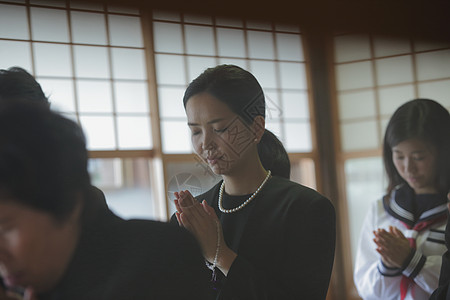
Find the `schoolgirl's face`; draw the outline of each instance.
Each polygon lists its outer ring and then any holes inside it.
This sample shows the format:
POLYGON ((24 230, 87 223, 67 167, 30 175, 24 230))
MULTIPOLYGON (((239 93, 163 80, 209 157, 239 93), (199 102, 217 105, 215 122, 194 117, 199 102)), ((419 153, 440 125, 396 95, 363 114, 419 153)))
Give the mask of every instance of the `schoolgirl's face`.
POLYGON ((215 174, 222 175, 228 175, 242 167, 244 167, 246 159, 253 152, 249 151, 253 146, 256 150, 256 137, 254 129, 250 126, 244 123, 240 117, 235 113, 223 102, 208 93, 200 93, 189 98, 186 104, 186 112, 188 121, 188 125, 191 131, 191 138, 194 150, 209 166, 215 174))
POLYGON ((414 138, 403 141, 392 148, 392 159, 397 171, 400 175, 417 194, 433 193, 437 193, 437 149, 433 146, 423 140, 414 138))

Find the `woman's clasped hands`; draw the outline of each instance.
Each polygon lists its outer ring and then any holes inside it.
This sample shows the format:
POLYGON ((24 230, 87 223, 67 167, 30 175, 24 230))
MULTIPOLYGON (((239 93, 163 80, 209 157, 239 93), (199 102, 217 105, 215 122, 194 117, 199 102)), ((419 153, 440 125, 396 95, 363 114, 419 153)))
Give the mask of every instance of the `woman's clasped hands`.
POLYGON ((221 224, 213 208, 203 200, 201 203, 196 200, 188 190, 173 193, 175 197, 174 203, 177 211, 175 214, 178 221, 179 225, 184 227, 194 235, 198 241, 202 250, 205 260, 217 266, 226 276, 237 255, 226 245, 224 238, 221 224))
POLYGON ((196 237, 199 242, 206 260, 213 263, 217 251, 219 251, 217 244, 223 245, 223 235, 219 220, 218 219, 213 208, 204 201, 199 203, 188 190, 174 193, 176 199, 174 201, 177 211, 175 214, 178 221, 179 225, 184 227, 192 233, 196 237))
POLYGON ((407 259, 411 252, 411 247, 409 241, 398 228, 389 225, 389 231, 380 228, 376 231, 373 231, 374 237, 373 241, 375 242, 377 246, 376 251, 381 255, 381 259, 384 264, 388 267, 395 268, 402 268, 407 259))

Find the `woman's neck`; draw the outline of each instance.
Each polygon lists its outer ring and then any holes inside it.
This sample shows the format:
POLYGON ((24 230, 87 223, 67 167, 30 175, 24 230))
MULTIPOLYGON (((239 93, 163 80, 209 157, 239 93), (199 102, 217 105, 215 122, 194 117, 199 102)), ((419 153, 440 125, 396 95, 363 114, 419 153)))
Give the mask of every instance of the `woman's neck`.
POLYGON ((225 175, 223 177, 225 184, 225 192, 230 195, 245 195, 254 193, 264 180, 267 176, 267 172, 259 161, 257 162, 259 163, 252 166, 246 166, 240 169, 233 174, 225 175))

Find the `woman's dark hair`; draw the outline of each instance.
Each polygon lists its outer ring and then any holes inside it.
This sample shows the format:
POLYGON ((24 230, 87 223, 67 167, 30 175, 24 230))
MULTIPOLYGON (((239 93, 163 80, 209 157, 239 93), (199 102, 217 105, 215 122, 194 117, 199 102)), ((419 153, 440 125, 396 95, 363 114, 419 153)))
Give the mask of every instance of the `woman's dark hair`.
MULTIPOLYGON (((249 72, 235 65, 220 65, 215 67, 207 69, 189 84, 185 92, 183 99, 184 108, 192 96, 202 93, 207 93, 226 104, 235 113, 240 116, 242 120, 248 124, 252 124, 256 116, 261 116, 265 119, 265 109, 266 107, 264 93, 256 78, 249 72)), ((275 175, 289 178, 290 170, 290 163, 285 149, 282 144, 275 135, 266 129, 258 146, 258 152, 261 161, 264 167, 271 170, 273 175, 275 175)))
POLYGON ((388 123, 384 139, 383 152, 383 159, 388 178, 388 193, 389 195, 396 186, 405 182, 395 168, 392 157, 392 148, 405 140, 415 138, 422 140, 434 146, 437 151, 436 163, 437 169, 437 187, 439 192, 448 194, 450 187, 450 116, 448 111, 441 105, 434 100, 426 99, 415 99, 405 103, 396 110, 388 123))
POLYGON ((87 154, 85 138, 81 129, 76 123, 51 111, 46 107, 28 100, 10 102, 0 100, 0 195, 4 200, 15 201, 41 211, 47 212, 59 220, 64 220, 73 210, 78 200, 77 195, 85 191, 90 185, 90 180, 87 168, 87 154))
POLYGON ((3 101, 14 101, 18 99, 31 101, 32 102, 40 103, 48 107, 49 103, 47 98, 44 93, 39 83, 35 79, 32 75, 22 68, 18 67, 12 67, 6 70, 4 69, 0 69, 0 97, 3 98, 3 101))
POLYGON ((287 152, 281 142, 271 131, 265 130, 261 140, 257 147, 259 156, 264 168, 271 171, 274 175, 290 179, 291 165, 289 157, 287 152))

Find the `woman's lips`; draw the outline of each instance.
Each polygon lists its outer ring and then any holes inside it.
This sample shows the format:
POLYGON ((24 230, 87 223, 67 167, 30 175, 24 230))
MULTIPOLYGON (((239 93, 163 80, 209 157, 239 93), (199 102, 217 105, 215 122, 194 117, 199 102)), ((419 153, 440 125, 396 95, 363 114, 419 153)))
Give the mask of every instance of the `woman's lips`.
POLYGON ((221 155, 219 158, 219 156, 216 156, 212 157, 207 157, 206 159, 208 163, 208 164, 213 165, 219 163, 217 162, 221 159, 221 155))
POLYGON ((217 163, 218 159, 216 158, 207 158, 207 160, 208 164, 212 165, 217 163))
POLYGON ((411 182, 418 182, 419 180, 419 178, 417 177, 410 177, 407 179, 411 182))

